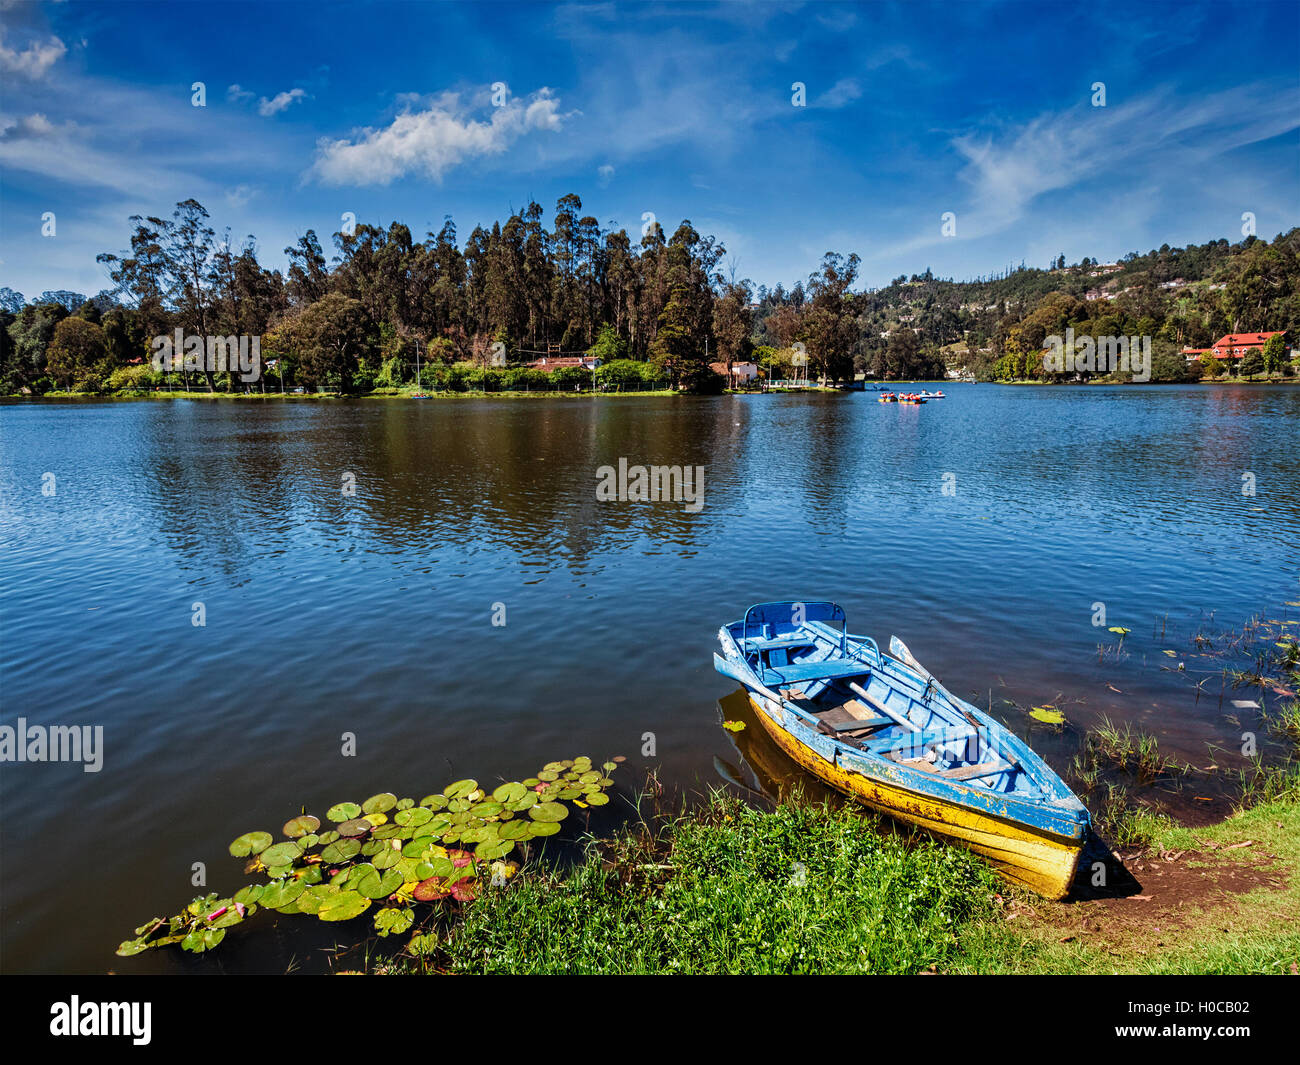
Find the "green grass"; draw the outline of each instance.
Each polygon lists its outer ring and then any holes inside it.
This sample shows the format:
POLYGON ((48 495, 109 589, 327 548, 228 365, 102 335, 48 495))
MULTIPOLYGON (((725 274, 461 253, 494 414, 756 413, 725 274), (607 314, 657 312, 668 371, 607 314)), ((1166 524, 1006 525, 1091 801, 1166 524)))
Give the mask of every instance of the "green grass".
POLYGON ((489 893, 470 908, 446 945, 445 969, 461 973, 916 973, 957 957, 962 930, 990 910, 1000 882, 984 864, 962 850, 926 840, 910 844, 879 834, 852 812, 788 801, 769 813, 716 795, 706 809, 671 819, 651 838, 629 833, 606 845, 591 844, 584 861, 569 872, 526 870, 506 889, 489 893))

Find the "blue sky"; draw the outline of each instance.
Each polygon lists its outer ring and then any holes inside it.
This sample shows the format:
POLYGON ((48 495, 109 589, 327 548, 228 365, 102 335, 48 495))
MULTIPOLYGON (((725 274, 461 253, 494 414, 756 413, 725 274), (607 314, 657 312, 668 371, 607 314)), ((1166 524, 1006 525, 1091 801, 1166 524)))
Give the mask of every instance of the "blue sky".
POLYGON ((536 198, 550 215, 559 196, 575 191, 594 217, 638 233, 648 211, 671 233, 681 218, 722 239, 737 276, 768 284, 804 279, 827 250, 859 253, 867 286, 930 267, 940 276, 973 277, 1021 262, 1043 266, 1060 251, 1072 260, 1225 237, 1239 241, 1246 210, 1267 239, 1300 223, 1300 5, 1291 0, 1228 4, 877 3, 571 4, 22 3, 0 0, 0 283, 30 296, 58 287, 93 293, 107 284, 94 254, 127 246, 130 214, 169 214, 177 199, 196 197, 237 242, 254 233, 264 262, 283 267, 282 248, 313 227, 327 247, 345 211, 370 224, 406 221, 418 239, 453 214, 461 237, 536 198), (205 82, 207 107, 191 106, 193 82, 205 82), (41 236, 41 217, 55 212, 56 236, 41 236), (1105 83, 1106 107, 1092 106, 1093 83, 1105 83), (806 85, 806 107, 792 105, 794 82, 806 85), (946 211, 956 214, 956 236, 940 232, 946 211), (493 84, 508 85, 503 107, 493 106, 493 84))

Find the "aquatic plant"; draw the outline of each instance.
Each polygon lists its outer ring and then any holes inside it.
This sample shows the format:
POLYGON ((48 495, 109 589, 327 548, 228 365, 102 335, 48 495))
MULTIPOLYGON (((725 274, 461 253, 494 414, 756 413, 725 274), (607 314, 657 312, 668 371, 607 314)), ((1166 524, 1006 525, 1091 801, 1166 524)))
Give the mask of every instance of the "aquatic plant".
MULTIPOLYGON (((179 914, 146 922, 116 949, 121 957, 172 944, 198 954, 219 946, 229 929, 267 908, 283 914, 307 914, 327 922, 347 921, 374 909, 373 928, 380 937, 406 933, 416 926, 418 905, 451 906, 472 902, 488 887, 502 887, 520 867, 510 856, 531 840, 556 835, 573 807, 586 808, 608 804, 612 773, 622 755, 596 768, 588 756, 548 763, 534 778, 501 784, 490 792, 472 779, 460 780, 417 801, 381 791, 362 802, 344 801, 327 808, 324 820, 305 812, 284 823, 279 843, 268 831, 256 830, 239 835, 227 848, 232 857, 246 860, 245 873, 265 874, 265 881, 248 884, 228 898, 214 893, 193 899, 179 914)), ((419 952, 429 945, 419 930, 408 945, 419 952)))

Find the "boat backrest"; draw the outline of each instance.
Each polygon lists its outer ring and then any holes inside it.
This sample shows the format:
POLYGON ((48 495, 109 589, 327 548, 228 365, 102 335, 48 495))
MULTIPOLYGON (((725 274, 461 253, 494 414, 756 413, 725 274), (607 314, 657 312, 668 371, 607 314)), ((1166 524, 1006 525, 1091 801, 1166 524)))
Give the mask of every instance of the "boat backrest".
POLYGON ((808 622, 822 622, 838 630, 842 636, 848 626, 843 608, 832 602, 810 602, 790 601, 758 604, 750 607, 746 612, 742 628, 742 640, 746 640, 752 635, 761 635, 768 639, 797 630, 808 622))

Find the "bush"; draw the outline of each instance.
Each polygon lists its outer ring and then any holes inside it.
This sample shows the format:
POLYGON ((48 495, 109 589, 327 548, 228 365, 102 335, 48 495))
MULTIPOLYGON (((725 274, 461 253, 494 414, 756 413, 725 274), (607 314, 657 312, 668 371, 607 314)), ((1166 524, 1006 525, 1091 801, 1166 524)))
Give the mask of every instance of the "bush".
POLYGON ((107 378, 106 387, 108 391, 117 393, 146 392, 164 384, 164 375, 147 365, 140 365, 120 367, 112 371, 107 378))

